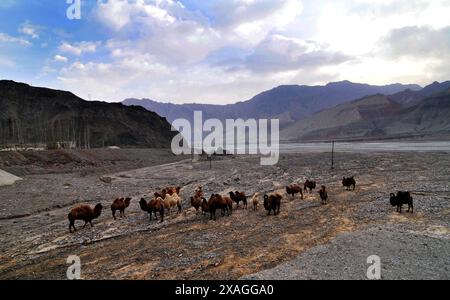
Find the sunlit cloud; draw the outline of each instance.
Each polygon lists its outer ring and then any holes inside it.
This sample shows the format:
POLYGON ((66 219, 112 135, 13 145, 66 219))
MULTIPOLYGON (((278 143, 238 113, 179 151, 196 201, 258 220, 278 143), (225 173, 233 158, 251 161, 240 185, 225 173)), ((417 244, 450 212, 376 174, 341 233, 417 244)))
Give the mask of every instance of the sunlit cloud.
POLYGON ((26 35, 31 37, 33 39, 38 39, 39 37, 38 31, 38 27, 33 25, 28 21, 25 21, 19 28, 19 32, 26 35))

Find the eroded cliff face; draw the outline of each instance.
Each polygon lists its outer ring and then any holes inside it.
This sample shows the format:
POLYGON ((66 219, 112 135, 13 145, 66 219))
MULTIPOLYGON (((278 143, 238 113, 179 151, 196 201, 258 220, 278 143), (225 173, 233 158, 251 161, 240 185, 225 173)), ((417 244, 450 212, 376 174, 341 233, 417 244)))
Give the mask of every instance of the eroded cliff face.
POLYGON ((0 144, 32 144, 36 143, 49 144, 61 142, 70 143, 82 148, 94 148, 107 146, 162 148, 169 148, 172 137, 177 133, 171 131, 171 125, 163 118, 154 113, 139 107, 130 107, 118 104, 95 101, 86 101, 69 92, 34 87, 11 81, 0 81, 0 144))

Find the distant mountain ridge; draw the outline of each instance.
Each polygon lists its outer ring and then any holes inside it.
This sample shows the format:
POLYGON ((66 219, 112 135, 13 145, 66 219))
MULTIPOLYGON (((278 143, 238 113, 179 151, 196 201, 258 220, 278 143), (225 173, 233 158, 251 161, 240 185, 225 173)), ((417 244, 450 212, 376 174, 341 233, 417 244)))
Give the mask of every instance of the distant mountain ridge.
POLYGON ((204 113, 204 118, 217 118, 221 120, 243 118, 243 119, 254 118, 258 119, 265 118, 279 118, 281 122, 281 127, 284 128, 321 110, 335 106, 339 104, 369 95, 380 93, 385 94, 394 94, 409 89, 415 91, 423 89, 417 85, 407 85, 397 84, 382 86, 374 86, 366 84, 354 83, 347 81, 340 82, 330 83, 324 86, 286 85, 277 87, 259 94, 247 101, 226 105, 183 104, 179 105, 158 102, 147 99, 127 99, 122 102, 126 105, 133 106, 141 106, 162 116, 166 117, 171 122, 179 118, 184 118, 192 121, 194 110, 200 110, 204 113))
POLYGON ((441 133, 450 136, 450 130, 447 119, 450 114, 448 107, 449 99, 450 81, 440 83, 435 82, 423 88, 417 85, 408 85, 396 84, 384 86, 374 86, 343 81, 320 86, 280 86, 257 95, 250 100, 229 105, 214 105, 188 104, 178 105, 161 103, 149 100, 126 99, 123 104, 130 105, 140 105, 167 117, 171 121, 181 117, 192 121, 193 112, 198 109, 204 112, 204 118, 232 119, 241 118, 276 118, 280 119, 281 129, 280 135, 283 141, 315 141, 335 139, 378 139, 399 137, 431 135, 441 133))
POLYGON ((106 146, 161 148, 170 147, 171 140, 176 133, 171 131, 171 126, 166 119, 141 107, 129 107, 122 104, 93 101, 86 101, 69 92, 29 86, 29 85, 12 81, 0 80, 0 145, 32 144, 36 143, 45 144, 63 142, 69 142, 74 144, 78 147, 90 147, 94 148, 106 146))
POLYGON ((450 89, 450 81, 446 81, 441 83, 435 82, 418 91, 414 91, 410 89, 391 95, 391 99, 396 101, 409 107, 419 104, 424 98, 430 97, 437 93, 450 89))
POLYGON ((280 134, 282 140, 299 141, 349 139, 378 139, 398 137, 417 136, 429 137, 436 134, 450 135, 450 88, 447 81, 438 86, 434 84, 433 88, 425 88, 418 92, 406 91, 401 95, 407 95, 418 104, 414 104, 410 101, 398 101, 399 94, 388 96, 379 94, 366 97, 325 110, 311 116, 283 130, 280 134))

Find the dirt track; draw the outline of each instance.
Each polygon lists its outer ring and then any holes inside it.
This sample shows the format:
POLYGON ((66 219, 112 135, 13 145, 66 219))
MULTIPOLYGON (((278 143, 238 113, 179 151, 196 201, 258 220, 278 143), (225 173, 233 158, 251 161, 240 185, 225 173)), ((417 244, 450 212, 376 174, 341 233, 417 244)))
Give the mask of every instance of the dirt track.
MULTIPOLYGON (((14 186, 0 188, 3 200, 0 204, 0 232, 1 236, 0 279, 24 278, 65 279, 67 267, 66 260, 69 255, 80 255, 82 264, 82 277, 86 279, 235 279, 278 266, 322 245, 327 245, 343 232, 360 232, 389 224, 396 231, 397 225, 419 232, 434 232, 431 237, 445 243, 438 258, 449 257, 449 207, 450 160, 448 153, 381 153, 364 155, 338 154, 336 170, 330 172, 328 154, 307 154, 285 155, 276 167, 260 167, 258 158, 244 157, 215 161, 211 171, 208 163, 187 160, 117 173, 122 166, 117 166, 109 176, 113 179, 110 185, 103 183, 95 172, 82 177, 79 172, 56 174, 25 175, 23 181, 14 186), (330 204, 321 207, 317 191, 306 195, 305 200, 283 198, 281 215, 268 217, 262 208, 258 211, 236 209, 231 217, 220 217, 214 222, 190 209, 187 200, 196 186, 203 185, 207 196, 214 192, 225 193, 231 190, 243 190, 248 194, 281 190, 288 183, 302 181, 307 178, 314 178, 329 188, 330 204), (148 216, 140 211, 137 203, 140 197, 167 185, 183 185, 184 210, 182 214, 172 213, 163 224, 149 223, 148 216), (73 202, 81 202, 85 198, 90 205, 100 201, 107 207, 100 218, 94 221, 95 227, 80 230, 75 234, 69 234, 66 216, 73 202), (400 190, 412 190, 416 203, 417 213, 398 216, 388 203, 389 192, 400 190), (108 208, 112 198, 128 194, 134 197, 125 219, 114 221, 108 208), (344 175, 355 175, 359 184, 355 192, 348 192, 339 184, 344 175)), ((351 254, 353 250, 340 247, 340 255, 351 254)), ((325 273, 304 278, 327 278, 325 273)), ((432 256, 423 260, 434 260, 432 256)), ((419 268, 413 264, 409 268, 419 268)))

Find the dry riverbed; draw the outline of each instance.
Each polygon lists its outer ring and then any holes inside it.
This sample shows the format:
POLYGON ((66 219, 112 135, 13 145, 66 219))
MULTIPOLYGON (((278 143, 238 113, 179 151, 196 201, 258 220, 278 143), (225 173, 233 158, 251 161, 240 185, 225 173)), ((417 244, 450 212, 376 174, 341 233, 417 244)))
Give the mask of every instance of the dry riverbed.
POLYGON ((40 157, 30 164, 22 160, 0 157, 1 168, 25 179, 12 186, 0 188, 0 279, 64 279, 68 265, 65 260, 71 255, 81 256, 83 279, 230 279, 249 278, 278 279, 365 278, 367 255, 379 254, 383 263, 383 278, 449 278, 450 236, 450 153, 397 153, 337 154, 335 171, 330 170, 328 153, 312 153, 283 155, 278 166, 260 167, 258 157, 229 157, 214 161, 211 170, 207 161, 193 162, 188 158, 174 157, 162 150, 104 152, 100 156, 97 152, 69 154, 79 158, 76 163, 70 158, 56 163, 51 158, 44 165, 40 157), (281 215, 268 217, 261 206, 259 211, 236 209, 231 217, 220 217, 215 222, 189 208, 188 200, 196 187, 202 185, 207 195, 242 190, 250 194, 257 192, 283 191, 286 184, 303 181, 311 178, 328 187, 330 204, 321 206, 317 191, 304 195, 306 199, 283 197, 281 215), (152 195, 154 191, 167 185, 182 186, 183 213, 172 212, 164 223, 150 222, 138 205, 139 197, 152 195), (94 221, 95 227, 81 230, 74 234, 69 234, 67 214, 75 203, 95 204, 99 202, 106 207, 100 218, 94 221), (417 210, 414 214, 397 214, 389 204, 389 192, 411 190, 417 210), (133 200, 125 218, 113 221, 109 207, 113 198, 132 195, 133 200), (356 175, 358 184, 355 192, 348 192, 341 185, 342 176, 356 175))

